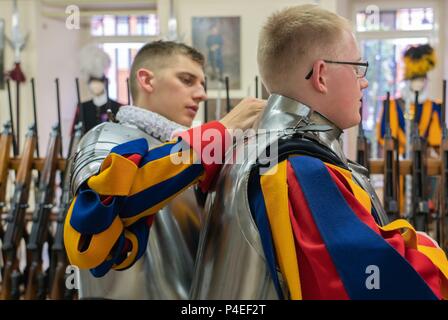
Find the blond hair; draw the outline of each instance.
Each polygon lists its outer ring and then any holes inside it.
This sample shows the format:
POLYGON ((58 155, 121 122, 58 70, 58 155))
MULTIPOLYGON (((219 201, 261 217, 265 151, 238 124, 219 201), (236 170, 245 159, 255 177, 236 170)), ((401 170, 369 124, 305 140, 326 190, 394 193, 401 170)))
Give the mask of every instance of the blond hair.
POLYGON ((335 54, 338 42, 340 42, 344 30, 351 30, 351 26, 348 20, 334 13, 323 9, 316 5, 309 5, 309 4, 286 8, 271 15, 267 20, 260 33, 257 56, 258 65, 261 76, 266 87, 270 92, 277 91, 277 84, 282 85, 292 73, 296 71, 298 64, 311 63, 316 59, 334 59, 334 56, 329 56, 335 54))

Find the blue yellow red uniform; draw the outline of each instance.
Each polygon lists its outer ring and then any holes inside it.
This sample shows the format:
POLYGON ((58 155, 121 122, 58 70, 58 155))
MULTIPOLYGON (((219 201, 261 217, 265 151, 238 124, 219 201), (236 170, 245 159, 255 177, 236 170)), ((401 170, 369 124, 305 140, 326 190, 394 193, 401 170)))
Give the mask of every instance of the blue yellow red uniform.
POLYGON ((94 276, 102 276, 111 269, 122 270, 129 268, 143 255, 148 241, 150 227, 153 221, 153 215, 163 207, 175 196, 196 182, 205 192, 221 166, 217 161, 208 163, 198 156, 204 150, 211 150, 222 155, 220 161, 223 160, 225 141, 229 139, 224 126, 217 122, 213 122, 200 127, 188 130, 172 141, 149 150, 146 139, 140 139, 119 145, 113 149, 103 162, 99 173, 91 177, 81 187, 71 204, 64 224, 64 241, 70 263, 84 269, 89 269, 94 276), (214 130, 215 139, 211 141, 205 133, 209 130, 214 130))
MULTIPOLYGON (((420 136, 426 140, 429 146, 437 147, 440 146, 442 133, 441 122, 441 103, 437 101, 427 100, 424 103, 418 104, 415 112, 414 104, 411 104, 411 114, 415 115, 420 136)), ((401 155, 405 152, 406 144, 406 130, 405 119, 402 107, 400 107, 396 100, 391 100, 389 109, 391 132, 393 138, 398 139, 399 143, 399 151, 401 155)), ((385 117, 384 106, 383 108, 380 120, 377 126, 377 136, 379 144, 384 144, 385 124, 385 117)))
POLYGON ((271 169, 273 173, 260 176, 258 190, 250 199, 252 212, 259 228, 264 250, 277 291, 281 296, 276 270, 278 266, 285 281, 291 298, 296 299, 435 299, 448 298, 448 263, 444 252, 425 236, 416 232, 406 220, 399 220, 382 227, 375 223, 368 194, 353 181, 350 171, 308 156, 291 156, 271 169), (377 267, 380 274, 379 289, 373 289, 367 285, 369 266, 377 267))

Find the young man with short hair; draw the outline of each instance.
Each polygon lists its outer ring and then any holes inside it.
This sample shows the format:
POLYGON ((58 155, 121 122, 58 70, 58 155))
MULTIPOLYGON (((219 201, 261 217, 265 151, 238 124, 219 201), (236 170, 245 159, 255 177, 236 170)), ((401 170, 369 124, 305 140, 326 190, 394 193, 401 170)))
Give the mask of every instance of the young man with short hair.
POLYGON ((213 147, 223 152, 229 129, 248 129, 265 105, 264 101, 256 99, 245 99, 222 119, 189 130, 201 102, 207 98, 204 88, 204 58, 197 50, 183 44, 167 41, 157 41, 144 46, 136 56, 131 69, 130 82, 134 105, 121 107, 116 117, 120 124, 106 123, 93 128, 80 142, 73 169, 72 190, 75 196, 65 222, 64 239, 70 263, 82 269, 90 269, 80 271, 80 298, 139 299, 183 299, 188 298, 197 246, 199 231, 203 217, 189 186, 198 183, 205 192, 220 167, 219 163, 205 163, 201 152, 191 152, 191 148, 213 147), (178 165, 172 159, 179 154, 185 154, 190 161, 178 165), (201 134, 210 130, 218 134, 212 139, 201 134))
POLYGON ((266 107, 255 128, 270 130, 269 135, 251 136, 235 147, 235 155, 249 154, 244 163, 236 165, 225 165, 220 174, 208 215, 208 224, 203 227, 191 299, 437 299, 448 298, 448 264, 445 254, 428 236, 416 232, 406 220, 397 220, 390 223, 378 198, 366 175, 366 169, 346 158, 341 145, 341 135, 344 130, 359 124, 362 92, 368 85, 366 78, 368 63, 363 61, 349 22, 342 17, 313 5, 302 5, 288 8, 271 15, 261 30, 258 49, 258 65, 264 85, 271 94, 266 107), (271 150, 263 155, 262 149, 271 150), (227 188, 231 183, 235 189, 227 188))

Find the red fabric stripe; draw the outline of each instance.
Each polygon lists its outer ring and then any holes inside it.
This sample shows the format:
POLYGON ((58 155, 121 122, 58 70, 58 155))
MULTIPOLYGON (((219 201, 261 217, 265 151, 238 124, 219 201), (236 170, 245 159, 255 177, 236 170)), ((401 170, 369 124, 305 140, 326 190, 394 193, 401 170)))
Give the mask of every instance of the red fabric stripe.
POLYGON ((338 179, 334 173, 337 170, 327 167, 330 174, 347 202, 356 215, 373 230, 384 238, 390 245, 396 249, 399 254, 405 258, 420 275, 432 290, 437 297, 441 300, 441 281, 438 268, 423 254, 414 249, 406 247, 404 240, 399 231, 382 232, 376 225, 373 216, 365 210, 365 209, 352 193, 350 193, 338 179))
POLYGON ((206 174, 205 179, 198 184, 202 191, 205 192, 210 188, 221 168, 225 158, 225 152, 231 145, 231 138, 224 125, 223 125, 218 121, 212 121, 201 126, 190 129, 180 134, 181 138, 192 147, 201 158, 201 162, 204 168, 206 174), (222 159, 219 159, 219 163, 210 163, 210 161, 205 161, 203 151, 206 148, 206 150, 221 150, 222 159), (212 137, 204 136, 204 134, 207 130, 211 130, 219 136, 213 136, 213 139, 207 140, 212 137), (211 147, 206 147, 210 144, 215 144, 211 147))
POLYGON ((300 186, 295 176, 294 171, 288 161, 287 168, 288 192, 290 203, 290 213, 296 246, 303 299, 347 299, 349 298, 334 265, 315 224, 307 204, 300 186))
MULTIPOLYGON (((302 292, 304 299, 348 299, 346 292, 316 227, 291 165, 288 162, 288 183, 292 225, 295 238, 298 257, 299 270, 301 277, 302 292)), ((359 218, 375 232, 380 235, 408 261, 426 282, 437 296, 441 299, 441 283, 439 271, 426 256, 414 249, 406 248, 403 238, 398 231, 388 232, 383 232, 377 227, 373 218, 364 208, 351 192, 349 185, 337 170, 327 167, 332 178, 350 207, 359 218)), ((426 245, 435 246, 427 238, 422 241, 426 245)), ((424 238, 418 235, 419 239, 424 238)))
MULTIPOLYGON (((138 166, 142 158, 142 156, 138 154, 133 154, 129 155, 125 155, 123 156, 132 161, 138 166)), ((125 243, 121 252, 124 253, 129 251, 132 250, 132 244, 129 239, 125 239, 125 243)), ((103 204, 107 205, 111 203, 113 199, 113 196, 109 196, 105 195, 100 197, 103 204)), ((150 225, 151 227, 154 216, 152 214, 150 217, 149 215, 147 222, 149 227, 150 225)))

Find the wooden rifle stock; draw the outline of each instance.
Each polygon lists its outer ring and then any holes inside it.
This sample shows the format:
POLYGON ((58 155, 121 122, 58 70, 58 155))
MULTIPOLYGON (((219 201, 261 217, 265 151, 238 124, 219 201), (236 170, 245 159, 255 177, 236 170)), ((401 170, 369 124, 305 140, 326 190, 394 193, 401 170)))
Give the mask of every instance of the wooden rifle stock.
POLYGON ((16 177, 14 193, 11 203, 11 207, 6 220, 6 228, 4 237, 2 250, 5 261, 3 276, 2 290, 1 294, 3 299, 20 299, 20 288, 21 276, 19 266, 19 262, 17 258, 17 249, 19 246, 25 230, 25 215, 28 204, 28 199, 30 186, 33 157, 36 145, 35 126, 31 126, 28 130, 24 149, 16 177))
POLYGON ((49 218, 53 205, 55 185, 55 180, 58 162, 58 157, 61 147, 61 139, 59 125, 57 125, 52 128, 43 169, 40 176, 39 185, 36 200, 36 204, 32 219, 32 225, 27 247, 28 256, 27 263, 28 274, 25 292, 25 299, 29 300, 36 299, 45 299, 47 288, 47 276, 45 270, 42 269, 42 252, 44 243, 48 240, 49 230, 49 218))
MULTIPOLYGON (((0 136, 0 214, 3 213, 3 209, 5 205, 6 201, 6 188, 8 180, 9 166, 11 150, 12 141, 12 137, 11 125, 8 121, 4 126, 3 131, 0 136)), ((0 234, 3 239, 3 229, 0 225, 0 234)))
POLYGON ((73 290, 66 288, 65 281, 65 274, 68 263, 64 245, 63 232, 65 218, 70 206, 72 200, 70 188, 71 169, 74 157, 77 147, 82 135, 82 123, 78 123, 75 128, 75 132, 71 142, 70 143, 70 148, 66 163, 62 185, 62 191, 55 236, 53 244, 51 248, 50 269, 49 273, 50 285, 50 298, 55 300, 64 299, 69 299, 73 294, 73 290))

